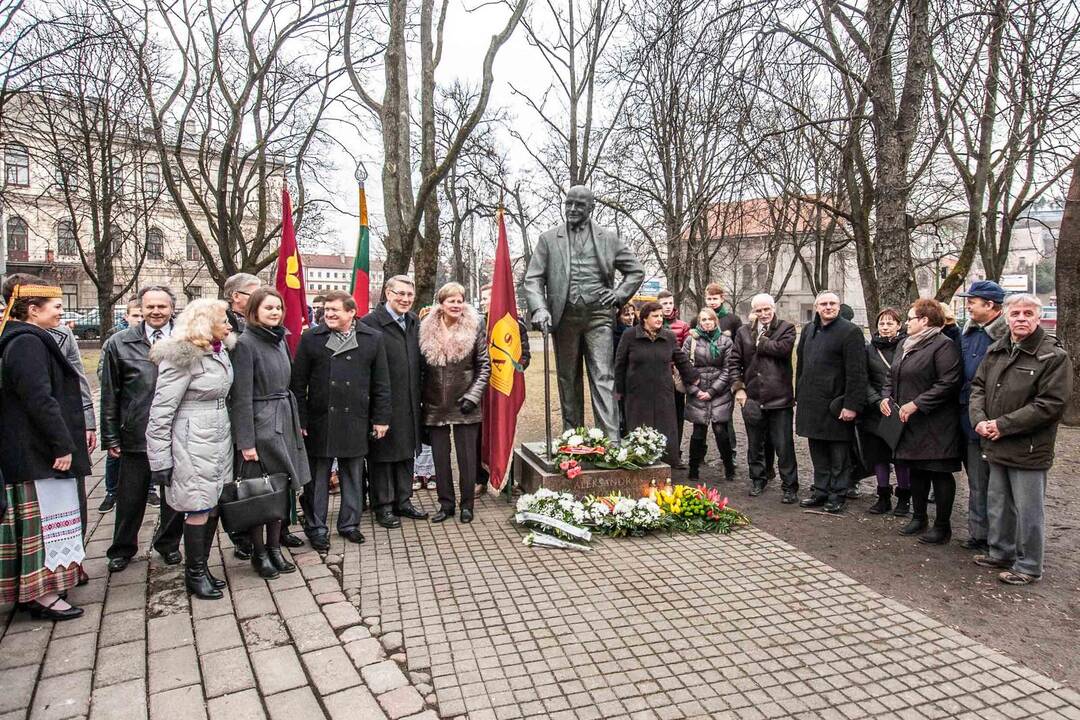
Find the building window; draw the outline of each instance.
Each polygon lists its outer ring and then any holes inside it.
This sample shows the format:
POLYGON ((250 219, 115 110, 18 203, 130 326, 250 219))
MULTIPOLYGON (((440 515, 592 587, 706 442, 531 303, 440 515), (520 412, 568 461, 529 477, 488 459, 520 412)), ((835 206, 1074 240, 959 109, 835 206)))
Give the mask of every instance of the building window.
POLYGON ((148 230, 146 240, 147 256, 152 259, 162 259, 164 254, 164 239, 162 231, 155 227, 148 230))
POLYGON ((201 298, 202 296, 202 286, 187 286, 184 291, 186 296, 189 301, 201 298))
POLYGON ((8 259, 12 261, 20 261, 25 262, 29 260, 28 245, 28 227, 25 221, 19 216, 12 216, 8 219, 6 227, 8 259))
POLYGON ((110 224, 108 228, 108 236, 105 240, 104 244, 106 251, 111 255, 118 256, 121 254, 123 245, 123 234, 119 226, 115 224, 110 224))
POLYGON ((186 258, 190 261, 198 261, 200 258, 199 248, 193 235, 189 232, 187 236, 186 245, 186 258))
POLYGON ((78 307, 78 284, 61 284, 61 288, 63 295, 63 307, 66 309, 73 309, 78 307))
MULTIPOLYGON (((70 221, 61 221, 57 223, 57 251, 59 256, 66 257, 78 256, 77 238, 74 224, 70 221)), ((68 306, 66 300, 64 306, 68 306)))
POLYGON ((28 186, 30 181, 29 170, 29 153, 25 145, 15 143, 8 146, 5 151, 5 179, 7 184, 15 186, 28 186))
POLYGON ((144 170, 144 182, 145 192, 152 196, 156 196, 160 194, 161 190, 161 168, 155 164, 148 164, 144 170))
POLYGON ((744 286, 752 286, 754 283, 754 266, 748 263, 743 265, 742 272, 744 286))

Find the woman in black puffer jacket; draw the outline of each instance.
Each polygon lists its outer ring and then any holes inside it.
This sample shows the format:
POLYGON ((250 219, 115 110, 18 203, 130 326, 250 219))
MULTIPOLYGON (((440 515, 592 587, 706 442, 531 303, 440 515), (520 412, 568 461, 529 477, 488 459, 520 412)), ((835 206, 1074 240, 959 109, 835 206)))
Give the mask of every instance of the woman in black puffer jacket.
POLYGON ((683 351, 700 374, 696 384, 687 387, 685 417, 693 426, 689 452, 689 469, 688 480, 698 480, 701 465, 706 455, 708 430, 711 425, 718 451, 724 463, 726 482, 734 479, 735 468, 728 430, 734 403, 731 391, 731 378, 730 362, 733 345, 731 338, 721 332, 716 312, 706 307, 699 312, 696 325, 684 342, 683 351))
POLYGON ((890 485, 890 465, 892 461, 892 450, 884 440, 876 434, 876 428, 881 417, 879 407, 882 397, 882 388, 886 383, 899 345, 906 338, 900 312, 894 308, 888 307, 879 312, 876 321, 877 332, 866 346, 868 370, 868 377, 866 410, 858 428, 863 463, 868 467, 872 467, 876 475, 878 501, 867 510, 872 514, 892 513, 897 516, 906 516, 910 511, 911 490, 909 469, 903 465, 893 465, 896 478, 896 490, 897 504, 894 510, 891 501, 893 491, 890 485))
POLYGON ((465 302, 465 289, 458 283, 446 283, 436 294, 436 305, 420 324, 419 341, 421 353, 421 390, 423 421, 430 438, 435 468, 440 511, 431 518, 432 523, 442 522, 453 516, 456 502, 450 458, 451 430, 458 460, 461 522, 472 521, 482 411, 480 407, 490 376, 490 363, 487 347, 487 333, 476 310, 465 302))

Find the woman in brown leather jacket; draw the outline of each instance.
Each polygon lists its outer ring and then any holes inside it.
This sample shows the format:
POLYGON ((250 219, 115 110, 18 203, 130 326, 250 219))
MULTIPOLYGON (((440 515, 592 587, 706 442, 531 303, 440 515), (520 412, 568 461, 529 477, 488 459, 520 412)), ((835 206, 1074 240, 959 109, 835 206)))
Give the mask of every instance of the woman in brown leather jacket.
POLYGON ((429 435, 435 466, 440 511, 431 518, 434 523, 443 522, 455 513, 455 496, 450 459, 451 430, 458 460, 461 522, 471 522, 473 516, 474 486, 478 464, 479 431, 482 419, 481 403, 490 375, 486 331, 476 310, 465 302, 465 290, 460 284, 451 282, 440 288, 435 297, 436 305, 420 324, 419 339, 422 362, 421 387, 423 422, 429 435))

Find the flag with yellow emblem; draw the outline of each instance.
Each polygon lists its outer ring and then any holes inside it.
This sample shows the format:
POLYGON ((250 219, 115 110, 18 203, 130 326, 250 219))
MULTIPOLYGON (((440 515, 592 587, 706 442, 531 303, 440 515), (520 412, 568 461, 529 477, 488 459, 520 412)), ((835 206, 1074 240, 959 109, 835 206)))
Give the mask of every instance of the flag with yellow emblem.
POLYGON ((489 472, 491 489, 498 491, 503 487, 515 436, 517 417, 525 398, 524 376, 521 364, 522 348, 515 292, 503 211, 501 207, 497 213, 498 235, 490 300, 487 319, 488 348, 491 367, 489 386, 483 400, 483 431, 481 460, 489 472))
POLYGON ((281 240, 275 278, 275 287, 284 299, 284 315, 282 324, 289 332, 286 339, 291 354, 295 353, 301 335, 307 324, 308 312, 302 259, 297 246, 292 216, 291 200, 287 187, 282 187, 282 215, 281 240))

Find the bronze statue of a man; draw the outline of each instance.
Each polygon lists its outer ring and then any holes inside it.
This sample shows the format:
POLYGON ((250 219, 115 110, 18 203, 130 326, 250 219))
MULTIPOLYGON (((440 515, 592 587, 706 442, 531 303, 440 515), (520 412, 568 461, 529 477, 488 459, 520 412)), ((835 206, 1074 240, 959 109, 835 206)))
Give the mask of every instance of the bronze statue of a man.
POLYGON ((614 369, 613 326, 615 312, 633 296, 644 278, 644 271, 639 261, 613 230, 599 226, 590 219, 595 203, 592 190, 580 184, 569 189, 564 203, 566 222, 543 233, 534 250, 524 279, 524 292, 533 325, 544 332, 553 331, 558 386, 564 429, 584 425, 583 359, 588 372, 595 423, 613 440, 618 439, 619 429, 618 407, 614 397, 614 369), (615 271, 621 273, 621 282, 615 285, 615 271))

